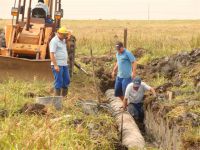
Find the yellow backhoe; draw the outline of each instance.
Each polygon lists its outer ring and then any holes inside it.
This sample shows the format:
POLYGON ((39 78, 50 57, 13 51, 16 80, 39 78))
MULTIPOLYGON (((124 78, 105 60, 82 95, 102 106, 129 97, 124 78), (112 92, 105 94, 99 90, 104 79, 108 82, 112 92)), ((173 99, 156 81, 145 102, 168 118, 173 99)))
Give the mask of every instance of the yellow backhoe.
MULTIPOLYGON (((30 80, 34 79, 43 80, 51 80, 52 76, 50 67, 49 52, 49 48, 48 46, 51 39, 54 35, 57 29, 60 27, 61 19, 63 16, 63 10, 61 7, 61 0, 45 0, 44 5, 48 6, 48 14, 43 8, 37 7, 33 8, 32 0, 15 0, 15 4, 11 11, 13 17, 12 24, 6 25, 5 30, 5 40, 6 46, 0 48, 0 80, 5 79, 9 77, 13 77, 16 79, 30 80), (27 5, 29 7, 26 9, 27 5), (27 16, 25 19, 25 14, 27 16)), ((74 53, 75 49, 75 40, 74 36, 70 36, 73 37, 68 40, 68 48, 69 52, 74 53)), ((70 60, 74 62, 74 59, 70 60)), ((73 65, 74 63, 69 62, 73 65)))

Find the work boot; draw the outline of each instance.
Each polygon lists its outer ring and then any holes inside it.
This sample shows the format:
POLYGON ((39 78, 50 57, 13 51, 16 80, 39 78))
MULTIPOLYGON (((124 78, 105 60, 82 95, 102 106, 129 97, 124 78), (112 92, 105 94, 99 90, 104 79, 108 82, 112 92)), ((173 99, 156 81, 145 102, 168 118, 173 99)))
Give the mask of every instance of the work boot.
POLYGON ((54 94, 56 96, 61 96, 61 89, 55 89, 54 94))
POLYGON ((63 88, 62 91, 62 96, 65 97, 67 96, 68 92, 68 88, 63 88))

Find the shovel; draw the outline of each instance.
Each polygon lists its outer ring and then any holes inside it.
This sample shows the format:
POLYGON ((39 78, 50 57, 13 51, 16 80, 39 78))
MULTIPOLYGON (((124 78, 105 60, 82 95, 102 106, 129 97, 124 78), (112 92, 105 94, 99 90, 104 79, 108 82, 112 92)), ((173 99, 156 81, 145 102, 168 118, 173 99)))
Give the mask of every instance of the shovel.
POLYGON ((121 131, 120 136, 121 134, 120 139, 122 145, 123 139, 123 121, 124 111, 122 111, 121 122, 121 131))

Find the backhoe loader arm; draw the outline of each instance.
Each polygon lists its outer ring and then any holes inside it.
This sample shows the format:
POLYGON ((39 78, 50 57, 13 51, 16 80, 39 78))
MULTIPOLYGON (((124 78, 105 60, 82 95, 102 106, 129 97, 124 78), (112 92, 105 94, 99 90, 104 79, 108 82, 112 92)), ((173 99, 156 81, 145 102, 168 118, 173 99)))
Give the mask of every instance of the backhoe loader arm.
POLYGON ((45 4, 48 6, 49 10, 49 14, 52 19, 53 15, 53 10, 54 0, 45 0, 45 4))

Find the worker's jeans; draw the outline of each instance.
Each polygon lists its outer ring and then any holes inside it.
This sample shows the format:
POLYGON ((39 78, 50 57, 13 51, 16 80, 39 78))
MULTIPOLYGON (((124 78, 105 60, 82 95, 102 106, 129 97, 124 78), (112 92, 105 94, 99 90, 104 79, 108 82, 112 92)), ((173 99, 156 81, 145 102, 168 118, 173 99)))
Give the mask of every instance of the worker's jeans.
POLYGON ((123 78, 117 77, 115 81, 115 96, 118 97, 126 95, 125 94, 126 88, 128 85, 128 84, 132 82, 132 78, 131 77, 129 78, 123 78))
POLYGON ((129 104, 128 105, 128 111, 134 119, 138 121, 143 122, 144 118, 144 116, 143 103, 131 103, 129 104))
POLYGON ((57 72, 56 71, 54 68, 54 66, 51 66, 54 77, 54 85, 55 89, 68 88, 68 87, 70 83, 70 79, 68 66, 59 66, 60 70, 61 71, 57 72))

